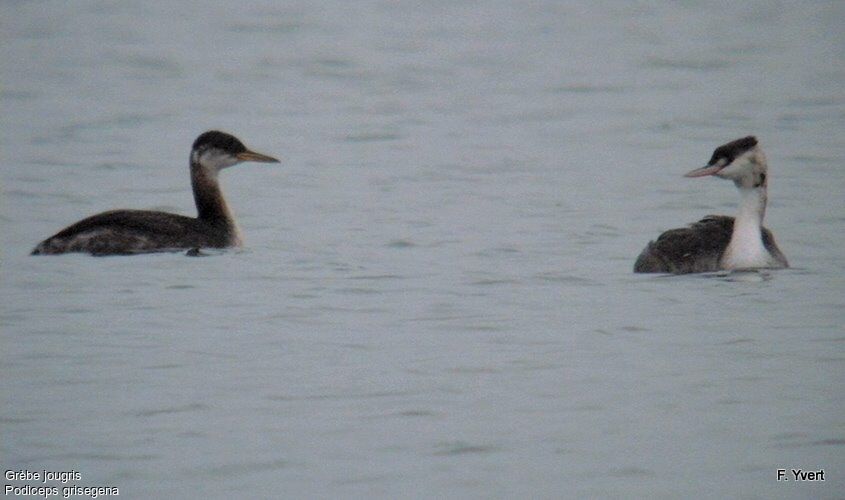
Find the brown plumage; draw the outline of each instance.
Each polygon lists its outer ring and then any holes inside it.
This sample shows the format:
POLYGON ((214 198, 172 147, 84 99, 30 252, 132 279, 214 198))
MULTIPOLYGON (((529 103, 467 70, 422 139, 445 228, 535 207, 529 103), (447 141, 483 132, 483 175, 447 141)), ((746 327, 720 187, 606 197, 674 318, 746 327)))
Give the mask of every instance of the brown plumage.
MULTIPOLYGON (((682 274, 719 271, 720 263, 733 233, 734 217, 719 215, 710 215, 687 227, 668 230, 661 234, 658 239, 649 243, 636 260, 634 271, 638 273, 665 273, 682 274)), ((762 227, 762 240, 765 247, 770 253, 779 255, 786 262, 776 245, 771 230, 762 227)))
POLYGON ((198 213, 196 218, 158 211, 132 210, 112 210, 89 217, 73 224, 38 244, 31 254, 36 255, 81 252, 99 256, 108 255, 124 255, 201 248, 222 248, 241 245, 238 230, 220 189, 217 177, 220 170, 244 161, 279 162, 274 158, 250 151, 236 138, 223 132, 209 131, 199 136, 192 147, 190 167, 193 191, 198 213))
POLYGON ((726 269, 780 268, 788 267, 787 260, 776 245, 771 231, 762 226, 767 200, 767 161, 754 136, 748 136, 725 144, 716 148, 707 165, 687 173, 687 177, 715 176, 733 181, 740 193, 741 201, 737 217, 711 215, 687 227, 666 231, 655 240, 648 243, 635 262, 634 273, 672 273, 679 274, 716 271, 726 269))

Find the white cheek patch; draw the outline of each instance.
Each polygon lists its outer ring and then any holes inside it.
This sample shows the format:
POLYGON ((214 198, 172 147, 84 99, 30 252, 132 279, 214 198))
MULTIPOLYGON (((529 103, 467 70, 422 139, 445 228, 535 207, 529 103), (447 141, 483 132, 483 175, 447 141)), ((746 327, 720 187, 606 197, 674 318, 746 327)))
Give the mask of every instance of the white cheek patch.
POLYGON ((735 179, 747 174, 747 168, 751 162, 754 154, 750 151, 747 151, 737 157, 728 165, 719 172, 720 177, 735 179))
POLYGON ((198 155, 197 162, 205 168, 211 171, 218 172, 224 168, 234 165, 237 161, 230 156, 217 150, 211 149, 213 150, 207 150, 200 153, 194 152, 193 155, 198 155))

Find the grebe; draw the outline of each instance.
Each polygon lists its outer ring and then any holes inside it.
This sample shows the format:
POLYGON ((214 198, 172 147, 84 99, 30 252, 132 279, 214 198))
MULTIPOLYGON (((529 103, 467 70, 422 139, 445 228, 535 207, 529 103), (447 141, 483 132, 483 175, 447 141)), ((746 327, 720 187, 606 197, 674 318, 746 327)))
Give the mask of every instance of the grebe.
POLYGON ((278 163, 278 159, 248 150, 241 141, 229 134, 218 131, 209 131, 200 135, 193 144, 190 159, 191 182, 198 214, 196 218, 157 211, 131 210, 116 210, 104 212, 79 221, 38 244, 32 252, 33 255, 83 252, 95 255, 121 255, 200 248, 220 248, 240 246, 241 242, 238 228, 224 198, 218 182, 218 174, 223 169, 245 161, 272 163, 278 163))
POLYGON ((658 239, 649 243, 639 256, 634 267, 634 273, 673 273, 678 274, 740 269, 769 268, 788 268, 788 261, 778 248, 771 232, 762 226, 767 200, 767 165, 766 158, 755 137, 749 136, 725 144, 716 148, 707 166, 687 172, 686 177, 715 176, 733 181, 740 192, 741 198, 740 208, 736 218, 725 216, 708 216, 688 227, 669 230, 660 235, 658 239))

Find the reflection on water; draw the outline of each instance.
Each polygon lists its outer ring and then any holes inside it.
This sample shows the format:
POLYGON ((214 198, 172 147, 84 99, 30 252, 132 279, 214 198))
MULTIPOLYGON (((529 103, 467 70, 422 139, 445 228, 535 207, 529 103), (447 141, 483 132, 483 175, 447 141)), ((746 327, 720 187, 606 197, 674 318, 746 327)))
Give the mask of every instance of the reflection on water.
POLYGON ((434 496, 641 497, 674 496, 834 498, 843 489, 842 416, 843 337, 845 142, 839 131, 845 124, 842 3, 717 6, 694 1, 676 5, 456 3, 212 3, 199 8, 165 2, 84 6, 6 1, 0 53, 8 65, 0 95, 3 104, 1 314, 3 354, 0 460, 7 469, 79 470, 86 485, 116 485, 128 497, 222 497, 248 490, 257 497, 434 496), (29 258, 32 245, 77 219, 110 208, 154 208, 193 214, 187 165, 190 143, 210 127, 231 131, 259 150, 280 151, 281 167, 243 166, 225 171, 220 181, 245 235, 245 251, 200 251, 201 259, 187 259, 183 252, 120 258, 29 258), (632 275, 632 263, 645 242, 666 229, 736 209, 736 193, 723 183, 690 182, 680 176, 705 161, 715 146, 753 132, 765 146, 771 169, 767 222, 795 268, 687 276, 632 275), (826 483, 776 483, 777 468, 826 469, 826 483))

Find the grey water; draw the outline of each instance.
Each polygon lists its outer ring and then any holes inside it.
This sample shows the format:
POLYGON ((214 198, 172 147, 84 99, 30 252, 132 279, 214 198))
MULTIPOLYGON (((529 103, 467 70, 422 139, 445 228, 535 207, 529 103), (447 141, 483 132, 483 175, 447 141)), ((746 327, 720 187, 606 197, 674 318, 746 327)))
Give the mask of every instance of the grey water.
POLYGON ((0 2, 0 466, 4 470, 79 471, 78 485, 115 486, 128 498, 281 498, 398 497, 507 498, 842 498, 845 485, 845 19, 843 2, 576 2, 434 1, 63 2, 50 0, 0 2), (28 256, 34 244, 80 218, 111 208, 147 208, 194 214, 186 161, 193 138, 211 127, 232 132, 254 150, 281 158, 281 165, 244 164, 222 173, 223 188, 244 233, 245 248, 196 259, 177 253, 112 258, 28 256), (755 133, 770 161, 767 221, 793 268, 778 271, 688 276, 633 275, 633 261, 649 239, 712 213, 732 214, 739 197, 730 182, 681 176, 706 162, 716 145, 755 133), (777 481, 777 469, 825 470, 825 481, 777 481))

